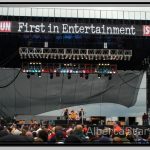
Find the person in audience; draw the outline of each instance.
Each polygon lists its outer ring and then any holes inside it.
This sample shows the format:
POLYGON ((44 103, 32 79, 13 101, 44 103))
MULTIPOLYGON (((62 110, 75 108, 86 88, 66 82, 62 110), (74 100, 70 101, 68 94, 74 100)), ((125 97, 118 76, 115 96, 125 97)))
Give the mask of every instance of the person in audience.
POLYGON ((20 131, 20 127, 15 124, 13 124, 11 128, 12 128, 11 134, 12 133, 14 135, 21 135, 23 133, 20 131))
POLYGON ((4 130, 0 130, 0 138, 8 135, 9 134, 10 134, 7 130, 3 129, 4 130))
POLYGON ((33 140, 34 138, 34 141, 37 137, 37 134, 34 130, 32 133, 33 140))
POLYGON ((122 129, 119 122, 114 122, 113 127, 114 134, 119 133, 122 129))
POLYGON ((54 130, 53 134, 50 135, 49 140, 50 143, 55 143, 61 141, 59 142, 63 142, 66 136, 66 134, 63 129, 62 126, 56 126, 54 130))
POLYGON ((76 135, 79 139, 80 137, 80 141, 81 140, 84 142, 88 141, 87 140, 87 139, 84 133, 83 134, 83 129, 82 125, 76 125, 75 130, 74 128, 74 133, 72 134, 76 135))
POLYGON ((113 144, 122 144, 122 139, 119 137, 117 136, 113 138, 113 144))
POLYGON ((23 123, 22 125, 18 124, 11 123, 5 126, 2 124, 0 124, 0 144, 3 143, 1 144, 8 142, 12 143, 13 142, 14 144, 21 143, 26 144, 24 143, 35 144, 89 144, 141 144, 149 144, 150 142, 150 134, 146 127, 141 126, 141 128, 136 128, 135 132, 134 131, 135 128, 127 127, 121 127, 117 121, 113 126, 109 128, 107 127, 101 128, 93 134, 89 132, 89 128, 90 126, 86 124, 83 125, 77 124, 68 125, 64 128, 63 126, 57 125, 53 125, 49 124, 45 125, 44 123, 41 127, 41 125, 37 123, 33 124, 27 124, 23 123), (146 131, 145 130, 147 131, 142 133, 142 131, 146 131))
POLYGON ((65 139, 64 144, 82 144, 82 140, 77 136, 73 134, 70 135, 65 139))
POLYGON ((36 144, 43 144, 44 143, 42 139, 38 137, 36 138, 35 138, 33 143, 36 144))
POLYGON ((111 144, 113 140, 112 139, 110 136, 111 136, 111 132, 110 128, 104 128, 106 129, 102 130, 102 135, 99 139, 98 142, 99 140, 100 144, 111 144))
POLYGON ((40 130, 38 133, 38 138, 42 139, 44 141, 42 142, 47 142, 48 140, 48 134, 46 130, 40 130))

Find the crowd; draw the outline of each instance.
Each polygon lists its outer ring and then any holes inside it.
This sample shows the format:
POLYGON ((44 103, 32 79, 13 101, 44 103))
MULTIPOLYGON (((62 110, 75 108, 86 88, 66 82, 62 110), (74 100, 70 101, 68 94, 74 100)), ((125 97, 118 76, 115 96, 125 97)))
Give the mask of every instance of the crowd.
MULTIPOLYGON (((44 124, 43 125, 38 123, 28 124, 21 124, 23 125, 13 123, 7 125, 1 124, 0 127, 0 144, 7 144, 7 142, 12 143, 19 144, 17 143, 30 144, 82 144, 149 144, 150 142, 150 136, 148 131, 146 134, 137 134, 133 133, 132 129, 131 128, 127 128, 123 129, 119 124, 120 123, 115 123, 112 129, 108 127, 103 127, 103 128, 93 132, 93 128, 86 125, 79 125, 81 124, 74 125, 70 125, 64 128, 64 127, 58 125, 44 124), (124 131, 126 132, 121 132, 124 131)), ((138 133, 138 129, 137 132, 138 133)))

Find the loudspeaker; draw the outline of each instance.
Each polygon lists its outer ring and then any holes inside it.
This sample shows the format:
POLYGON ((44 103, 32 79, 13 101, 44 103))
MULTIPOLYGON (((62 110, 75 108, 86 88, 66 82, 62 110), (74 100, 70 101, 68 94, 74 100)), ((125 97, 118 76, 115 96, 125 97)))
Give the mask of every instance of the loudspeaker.
POLYGON ((60 117, 57 117, 57 120, 60 120, 60 117))
POLYGON ((118 121, 126 122, 125 121, 125 117, 118 117, 118 121))
POLYGON ((136 117, 130 117, 128 118, 129 122, 129 125, 136 125, 136 117))
POLYGON ((104 125, 106 124, 106 117, 104 116, 91 116, 91 121, 93 124, 97 124, 104 125))

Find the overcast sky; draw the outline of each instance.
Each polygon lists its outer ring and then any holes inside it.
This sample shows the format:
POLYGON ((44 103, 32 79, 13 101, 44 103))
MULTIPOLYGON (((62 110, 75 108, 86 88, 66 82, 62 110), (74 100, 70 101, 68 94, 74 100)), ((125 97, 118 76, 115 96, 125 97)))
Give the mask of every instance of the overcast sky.
MULTIPOLYGON (((98 10, 118 10, 133 11, 150 11, 150 7, 92 7, 88 6, 90 7, 52 7, 55 8, 59 8, 74 9, 83 9, 98 10)), ((52 8, 50 7, 43 7, 44 8, 52 8)), ((41 8, 41 7, 37 7, 37 8, 41 8)))

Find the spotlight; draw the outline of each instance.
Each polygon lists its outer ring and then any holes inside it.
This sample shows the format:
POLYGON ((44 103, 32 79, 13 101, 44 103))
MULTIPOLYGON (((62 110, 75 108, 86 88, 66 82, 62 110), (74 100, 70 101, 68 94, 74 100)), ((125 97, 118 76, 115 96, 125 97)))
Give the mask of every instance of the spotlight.
POLYGON ((28 80, 30 77, 30 73, 28 71, 27 76, 28 80))
POLYGON ((85 74, 85 78, 87 81, 88 77, 88 74, 85 74))
POLYGON ((112 79, 112 75, 110 74, 109 73, 108 80, 111 80, 112 79))
POLYGON ((83 78, 83 73, 80 73, 80 77, 83 78))
POLYGON ((38 75, 39 78, 43 77, 41 76, 41 72, 39 72, 38 75))
POLYGON ((101 78, 101 74, 98 74, 98 78, 101 78))
POLYGON ((71 73, 68 73, 68 79, 71 79, 71 73))
POLYGON ((50 73, 50 79, 53 79, 53 73, 50 73))
POLYGON ((23 70, 24 74, 26 71, 24 68, 23 70))

